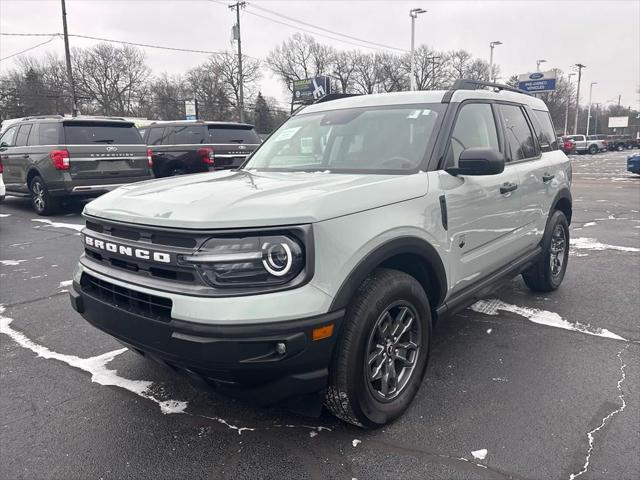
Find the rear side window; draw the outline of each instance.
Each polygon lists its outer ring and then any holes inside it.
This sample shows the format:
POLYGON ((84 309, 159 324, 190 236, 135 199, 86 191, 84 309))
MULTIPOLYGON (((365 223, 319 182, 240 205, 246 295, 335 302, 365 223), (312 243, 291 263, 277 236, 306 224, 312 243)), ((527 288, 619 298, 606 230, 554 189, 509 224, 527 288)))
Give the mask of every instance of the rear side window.
POLYGON ((204 143, 204 138, 203 127, 200 125, 186 125, 184 126, 177 126, 173 127, 174 131, 173 132, 174 134, 172 142, 175 144, 200 144, 204 143))
POLYGON ((456 165, 461 153, 468 148, 477 147, 491 148, 499 151, 498 136, 493 113, 491 105, 486 103, 471 103, 463 106, 458 114, 453 132, 451 138, 447 160, 447 167, 456 165))
POLYGON ((15 146, 26 146, 28 139, 32 126, 31 124, 20 125, 15 141, 15 146))
POLYGON ((536 157, 538 154, 537 146, 527 120, 521 107, 513 105, 499 105, 505 125, 505 136, 511 151, 511 161, 517 161, 529 158, 536 157))
POLYGON ((548 112, 539 110, 533 110, 534 115, 533 120, 537 134, 538 139, 540 146, 542 152, 547 152, 557 150, 558 146, 551 118, 548 112))
POLYGON ((147 138, 147 145, 158 145, 162 144, 164 136, 162 135, 166 128, 160 127, 149 128, 149 134, 147 138))
POLYGON ((17 127, 14 126, 7 129, 4 133, 0 139, 0 144, 3 144, 3 146, 10 147, 15 145, 14 140, 17 131, 17 127))
POLYGON ((41 123, 39 127, 39 145, 56 145, 60 143, 59 138, 59 129, 57 123, 41 123))
POLYGON ((65 143, 72 145, 103 144, 143 144, 142 140, 138 131, 133 124, 100 123, 96 122, 75 122, 64 124, 65 143))
POLYGON ((211 143, 218 144, 231 144, 235 143, 240 144, 244 143, 247 144, 260 144, 260 139, 256 132, 251 128, 228 127, 211 125, 208 128, 211 143))

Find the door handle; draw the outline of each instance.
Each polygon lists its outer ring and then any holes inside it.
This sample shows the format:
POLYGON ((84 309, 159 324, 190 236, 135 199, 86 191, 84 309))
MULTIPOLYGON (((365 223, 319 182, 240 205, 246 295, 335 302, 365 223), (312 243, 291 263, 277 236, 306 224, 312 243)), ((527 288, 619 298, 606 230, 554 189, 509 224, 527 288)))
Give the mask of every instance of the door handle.
POLYGON ((29 154, 23 154, 23 158, 25 159, 29 158, 29 154))
POLYGON ((555 175, 553 174, 545 173, 542 178, 542 179, 544 183, 548 183, 550 181, 555 178, 555 175))
POLYGON ((509 182, 505 182, 500 188, 500 193, 502 194, 506 194, 516 190, 519 186, 515 183, 509 182))

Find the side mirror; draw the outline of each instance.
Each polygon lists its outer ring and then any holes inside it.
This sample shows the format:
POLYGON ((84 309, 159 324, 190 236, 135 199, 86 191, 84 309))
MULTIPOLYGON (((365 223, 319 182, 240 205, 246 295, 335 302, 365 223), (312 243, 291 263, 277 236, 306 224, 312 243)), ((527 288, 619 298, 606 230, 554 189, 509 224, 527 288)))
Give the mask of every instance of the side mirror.
POLYGON ((457 167, 450 168, 445 171, 455 176, 460 175, 494 175, 504 172, 505 162, 504 155, 497 150, 491 148, 477 147, 473 147, 465 150, 460 155, 457 167))

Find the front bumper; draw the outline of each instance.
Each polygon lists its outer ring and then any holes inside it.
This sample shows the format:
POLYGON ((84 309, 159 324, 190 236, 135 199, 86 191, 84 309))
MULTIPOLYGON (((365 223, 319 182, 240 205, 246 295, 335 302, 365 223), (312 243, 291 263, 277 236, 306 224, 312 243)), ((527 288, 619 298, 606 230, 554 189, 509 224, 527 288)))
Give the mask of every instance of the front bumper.
POLYGON ((153 319, 129 308, 123 308, 117 297, 122 298, 122 291, 115 292, 113 302, 93 293, 81 282, 74 282, 70 295, 72 306, 90 323, 139 353, 185 374, 197 383, 203 383, 236 396, 248 399, 262 405, 270 405, 295 396, 318 392, 327 386, 328 370, 336 338, 344 314, 342 310, 323 315, 297 320, 259 324, 225 325, 209 325, 170 318, 162 320, 153 319), (313 329, 333 325, 333 335, 321 340, 312 341, 313 329))

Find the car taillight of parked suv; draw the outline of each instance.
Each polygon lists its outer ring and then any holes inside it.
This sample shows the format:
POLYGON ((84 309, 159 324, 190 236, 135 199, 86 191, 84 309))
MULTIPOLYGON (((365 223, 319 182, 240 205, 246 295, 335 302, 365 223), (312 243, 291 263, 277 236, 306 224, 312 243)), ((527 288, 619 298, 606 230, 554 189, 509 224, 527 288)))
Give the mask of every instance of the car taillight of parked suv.
POLYGON ((164 177, 176 175, 205 172, 216 170, 237 168, 244 162, 248 155, 254 151, 261 142, 252 125, 248 124, 227 122, 189 121, 155 122, 145 129, 144 139, 151 152, 154 172, 157 177, 164 177))
POLYGON ((65 118, 61 116, 25 117, 9 127, 0 138, 0 159, 4 166, 3 175, 8 195, 31 197, 34 210, 41 215, 50 215, 56 212, 66 197, 96 197, 121 185, 152 178, 152 173, 148 161, 146 147, 133 123, 121 119, 86 117, 65 118))

